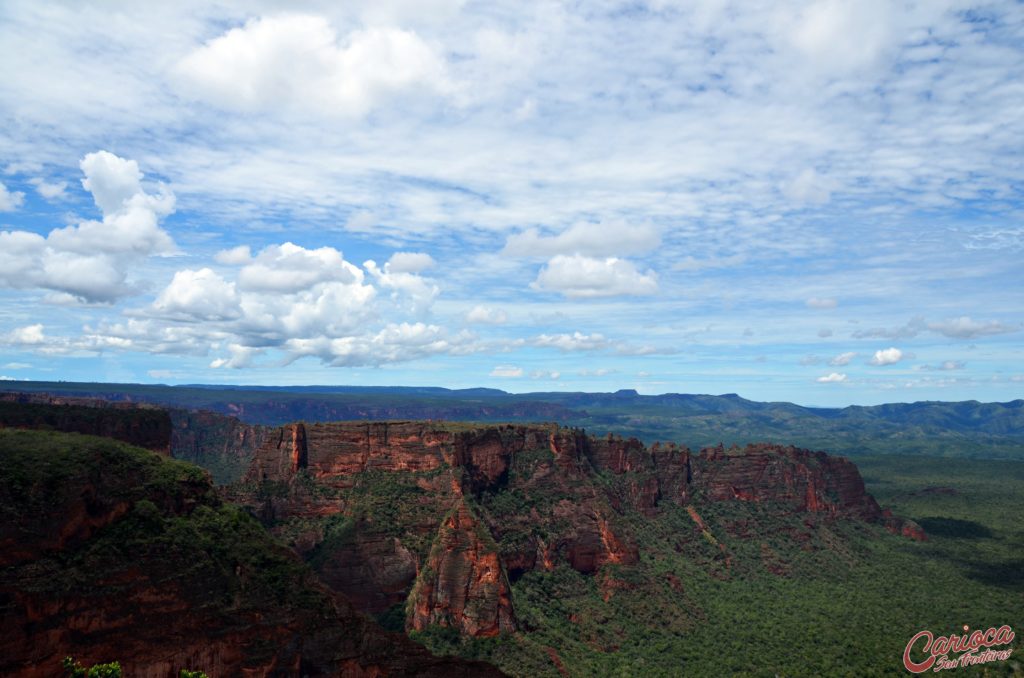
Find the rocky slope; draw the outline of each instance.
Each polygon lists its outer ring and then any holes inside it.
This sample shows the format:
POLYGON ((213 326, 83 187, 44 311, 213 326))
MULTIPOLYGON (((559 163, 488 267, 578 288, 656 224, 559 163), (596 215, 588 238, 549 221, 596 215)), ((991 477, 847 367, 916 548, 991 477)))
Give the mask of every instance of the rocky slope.
POLYGON ((501 675, 489 665, 433 656, 401 635, 387 633, 357 612, 345 598, 323 587, 293 552, 272 539, 248 514, 221 502, 203 470, 110 440, 48 432, 0 429, 0 675, 27 678, 61 675, 60 660, 70 654, 87 664, 118 660, 129 677, 172 678, 182 668, 202 669, 212 676, 460 676, 501 675))
MULTIPOLYGON (((567 567, 585 575, 598 577, 607 596, 626 585, 608 574, 638 566, 642 556, 636 526, 683 512, 697 533, 714 543, 727 570, 732 559, 728 549, 711 533, 700 514, 722 503, 757 505, 749 531, 766 530, 771 516, 807 516, 808 530, 832 521, 861 521, 916 539, 926 538, 918 526, 885 513, 867 492, 855 466, 845 459, 791 447, 752 444, 743 449, 708 448, 696 453, 673 444, 645 446, 635 439, 587 436, 582 431, 550 425, 468 425, 421 422, 355 422, 325 424, 289 424, 270 434, 258 450, 243 482, 227 490, 227 497, 244 504, 306 557, 329 586, 350 596, 360 608, 397 627, 419 632, 431 626, 450 627, 469 637, 486 637, 520 627, 509 586, 527 573, 567 567)), ((764 567, 780 569, 768 555, 764 567)))

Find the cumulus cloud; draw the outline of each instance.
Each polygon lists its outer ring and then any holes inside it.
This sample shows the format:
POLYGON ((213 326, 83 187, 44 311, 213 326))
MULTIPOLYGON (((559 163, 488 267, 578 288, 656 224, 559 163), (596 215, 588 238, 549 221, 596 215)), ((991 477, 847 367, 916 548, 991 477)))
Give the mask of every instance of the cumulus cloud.
POLYGON ((405 303, 406 309, 415 314, 420 314, 430 308, 441 290, 429 279, 408 271, 409 265, 415 270, 421 270, 425 263, 417 254, 398 259, 398 270, 393 265, 394 256, 380 269, 373 260, 365 261, 363 266, 381 287, 391 290, 391 298, 398 303, 405 303))
POLYGON ((22 205, 24 201, 24 192, 11 191, 0 181, 0 212, 13 211, 22 205))
MULTIPOLYGON (((437 324, 390 320, 434 298, 437 289, 412 273, 396 273, 367 261, 365 271, 345 260, 341 252, 332 248, 307 249, 292 243, 268 245, 254 255, 244 247, 222 252, 218 259, 241 267, 232 275, 223 275, 209 268, 179 270, 149 306, 129 311, 129 320, 118 323, 102 323, 96 328, 87 327, 81 339, 50 341, 52 351, 97 351, 112 347, 156 353, 203 355, 215 353, 209 367, 239 369, 257 366, 258 359, 275 351, 283 356, 275 364, 287 363, 302 358, 315 358, 330 366, 372 366, 413 360, 440 354, 459 354, 476 351, 475 336, 466 332, 451 334, 437 324)), ((19 336, 22 344, 35 335, 27 330, 19 336)))
POLYGON ((581 222, 556 235, 550 236, 542 235, 538 229, 532 228, 510 236, 507 240, 503 253, 516 256, 547 257, 558 255, 584 255, 590 257, 624 256, 649 252, 661 244, 660 230, 649 224, 630 225, 619 221, 600 222, 581 222))
POLYGON ((508 315, 504 310, 488 307, 481 305, 476 305, 465 314, 465 322, 475 324, 485 324, 498 325, 506 323, 508 319, 508 315))
POLYGON ((836 299, 832 298, 824 298, 812 297, 806 301, 806 306, 813 309, 832 309, 837 307, 838 303, 836 299))
POLYGON ((535 289, 558 292, 569 298, 592 298, 618 296, 643 296, 655 294, 658 288, 656 275, 653 271, 639 272, 631 262, 613 257, 598 259, 576 254, 571 256, 561 255, 555 256, 544 266, 531 286, 535 289))
POLYGON ((819 383, 838 383, 846 381, 847 377, 846 373, 836 373, 834 372, 827 375, 818 378, 815 380, 819 383))
POLYGON ((332 247, 323 247, 312 250, 287 242, 281 245, 271 245, 266 247, 249 263, 244 266, 238 276, 240 289, 264 292, 292 293, 323 282, 357 283, 363 279, 363 272, 356 267, 345 261, 341 252, 332 247))
POLYGON ((170 285, 160 293, 153 305, 155 309, 162 313, 181 314, 197 319, 210 320, 239 317, 241 310, 234 283, 225 280, 209 268, 205 268, 198 270, 184 270, 176 272, 170 285))
POLYGON ((851 361, 858 354, 855 352, 845 352, 840 354, 829 360, 829 365, 834 366, 844 366, 850 363, 851 361))
POLYGON ((489 374, 490 377, 509 378, 518 378, 524 376, 524 370, 519 367, 511 365, 500 365, 493 368, 489 374))
POLYGON ((354 31, 341 38, 326 18, 307 15, 281 15, 254 19, 211 40, 186 56, 174 69, 181 92, 225 109, 247 112, 266 110, 279 110, 324 116, 362 117, 388 99, 403 92, 416 91, 447 95, 456 91, 439 50, 413 32, 394 28, 370 28, 354 31))
POLYGON ((87 302, 110 302, 135 291, 126 278, 132 265, 149 256, 173 253, 176 249, 170 235, 159 226, 160 219, 174 211, 174 196, 161 186, 157 194, 146 193, 141 184, 142 175, 135 161, 123 159, 104 150, 84 156, 80 164, 85 177, 81 183, 92 195, 103 216, 102 221, 86 220, 75 225, 52 230, 46 238, 34 233, 23 231, 0 231, 0 285, 17 288, 41 288, 65 294, 87 302))
POLYGON ((899 348, 891 347, 886 349, 882 349, 875 352, 870 362, 872 365, 883 366, 897 363, 904 359, 905 355, 899 348))

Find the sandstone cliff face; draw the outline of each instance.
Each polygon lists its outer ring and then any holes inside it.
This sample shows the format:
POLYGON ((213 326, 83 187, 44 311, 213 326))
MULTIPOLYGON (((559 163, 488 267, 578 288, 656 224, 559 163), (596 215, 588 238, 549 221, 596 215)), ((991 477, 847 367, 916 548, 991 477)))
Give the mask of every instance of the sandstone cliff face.
POLYGON ((873 498, 867 494, 862 480, 855 466, 844 458, 831 457, 823 453, 772 445, 750 445, 743 449, 724 450, 720 447, 702 450, 695 463, 694 481, 712 501, 733 500, 780 503, 795 511, 849 515, 876 522, 881 516, 881 510, 873 498))
POLYGON ((460 499, 442 524, 422 572, 410 598, 407 627, 420 631, 431 625, 455 628, 466 635, 486 637, 517 630, 508 580, 501 563, 496 545, 486 527, 478 520, 464 500, 460 499))
MULTIPOLYGON (((243 484, 228 491, 231 498, 248 504, 313 563, 322 580, 372 615, 393 614, 405 603, 406 629, 421 630, 432 625, 453 627, 468 635, 487 636, 518 627, 509 585, 531 570, 553 570, 563 563, 583 574, 597 574, 607 565, 633 566, 641 555, 624 516, 635 511, 654 519, 670 505, 684 507, 723 501, 759 502, 786 513, 810 513, 830 519, 855 519, 882 524, 895 533, 917 539, 924 535, 911 524, 884 513, 866 491, 856 467, 847 460, 791 447, 755 444, 743 449, 708 448, 697 454, 671 443, 646 447, 637 440, 608 436, 597 438, 557 426, 467 425, 420 422, 353 422, 322 424, 289 424, 270 433, 256 452, 243 484)), ((727 569, 732 557, 720 543, 716 546, 727 569)))
POLYGON ((402 636, 385 632, 357 612, 348 601, 323 587, 290 550, 271 540, 260 526, 238 509, 222 505, 202 470, 96 438, 38 432, 0 431, 0 498, 3 577, 0 581, 0 675, 29 678, 61 676, 60 660, 70 654, 87 664, 118 660, 129 677, 173 678, 181 668, 201 669, 212 676, 498 676, 499 671, 480 663, 434 657, 402 636))

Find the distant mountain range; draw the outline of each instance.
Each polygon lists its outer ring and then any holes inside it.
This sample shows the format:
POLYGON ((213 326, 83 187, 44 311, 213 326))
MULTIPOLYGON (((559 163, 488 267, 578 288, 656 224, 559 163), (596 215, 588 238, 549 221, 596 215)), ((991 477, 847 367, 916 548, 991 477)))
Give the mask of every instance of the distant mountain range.
POLYGON ((610 393, 554 392, 511 394, 497 389, 479 388, 454 390, 437 387, 153 385, 58 382, 19 382, 6 384, 4 390, 157 404, 232 415, 248 423, 278 425, 297 420, 311 421, 423 419, 495 422, 556 422, 600 435, 610 432, 636 437, 645 442, 674 441, 694 448, 722 443, 727 445, 761 441, 796 445, 841 454, 923 454, 954 457, 1024 459, 1024 399, 1001 403, 932 401, 838 408, 812 408, 785 402, 756 402, 734 394, 714 395, 670 394, 644 396, 631 389, 610 393))

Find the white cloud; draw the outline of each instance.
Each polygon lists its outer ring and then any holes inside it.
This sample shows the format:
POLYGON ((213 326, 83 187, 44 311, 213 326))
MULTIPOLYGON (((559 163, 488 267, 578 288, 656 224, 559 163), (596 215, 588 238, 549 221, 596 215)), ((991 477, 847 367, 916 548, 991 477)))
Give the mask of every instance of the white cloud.
POLYGON ((631 262, 613 257, 596 259, 580 255, 559 255, 552 258, 541 270, 532 286, 536 289, 558 292, 569 298, 592 298, 616 296, 643 296, 655 294, 658 288, 656 274, 652 271, 641 273, 631 262))
MULTIPOLYGON (((413 273, 393 270, 391 260, 384 265, 383 269, 377 267, 373 260, 365 261, 363 266, 380 286, 392 290, 391 298, 398 304, 403 304, 412 314, 422 314, 430 308, 440 291, 438 287, 429 279, 413 273)), ((400 258, 399 263, 400 268, 409 263, 415 265, 424 263, 414 261, 410 262, 400 258)))
POLYGON ((519 367, 511 365, 499 365, 492 369, 488 376, 503 378, 521 378, 524 374, 524 370, 519 367))
POLYGON ((848 365, 857 354, 856 352, 844 352, 829 360, 829 365, 834 366, 843 366, 848 365))
MULTIPOLYGON (((204 355, 215 352, 210 368, 246 368, 255 366, 255 358, 277 350, 287 362, 310 356, 330 366, 378 365, 408 361, 440 354, 460 354, 478 350, 470 333, 449 334, 443 327, 422 322, 394 322, 389 319, 409 311, 408 299, 429 305, 438 289, 415 274, 390 272, 388 263, 382 271, 372 261, 366 264, 369 277, 332 248, 310 250, 291 243, 267 246, 254 257, 240 247, 220 254, 219 260, 245 264, 232 281, 209 268, 179 270, 149 307, 130 311, 131 320, 87 329, 84 339, 65 341, 60 350, 94 351, 114 347, 157 353, 204 355), (377 289, 392 290, 391 297, 382 298, 377 289)), ((420 306, 412 312, 429 310, 420 306)))
POLYGON ((508 319, 507 313, 503 310, 477 305, 465 314, 465 319, 466 323, 500 325, 506 323, 508 319))
POLYGON ((5 369, 11 369, 15 370, 22 369, 28 369, 33 367, 30 363, 15 362, 11 362, 3 365, 2 368, 5 369))
POLYGON ((529 342, 532 346, 547 348, 556 348, 564 352, 601 350, 609 347, 610 343, 602 334, 596 333, 588 335, 578 332, 570 334, 566 333, 552 335, 546 334, 541 334, 529 342))
POLYGON ((876 351, 871 361, 871 365, 882 366, 898 363, 905 357, 904 353, 899 349, 894 347, 889 348, 876 351))
POLYGON ((825 376, 819 377, 815 380, 819 383, 838 383, 846 381, 847 377, 846 373, 837 373, 833 372, 825 376))
POLYGON ((838 303, 836 299, 832 298, 827 298, 811 297, 806 302, 806 306, 813 309, 818 309, 822 310, 827 309, 833 309, 837 307, 838 303))
POLYGON ((184 315, 201 320, 225 319, 239 317, 241 310, 234 283, 228 282, 208 267, 198 270, 184 270, 176 272, 170 285, 160 293, 153 305, 158 312, 184 315))
POLYGON ((396 252, 386 261, 386 266, 391 273, 420 273, 436 265, 434 259, 428 254, 420 252, 396 252))
POLYGON ((0 181, 0 212, 6 212, 15 210, 23 204, 24 200, 24 192, 11 191, 0 181))
POLYGON ((159 220, 174 211, 174 198, 163 186, 157 195, 146 193, 140 183, 142 175, 134 161, 125 160, 105 151, 85 155, 80 164, 86 178, 81 182, 92 194, 103 215, 102 221, 86 220, 75 225, 52 230, 46 238, 26 231, 0 231, 0 285, 16 288, 43 288, 91 302, 111 302, 134 291, 134 286, 127 281, 128 268, 149 256, 173 253, 176 248, 169 234, 159 226, 159 220))
POLYGON ((556 371, 540 370, 535 370, 530 372, 530 378, 536 380, 542 379, 553 380, 557 380, 561 377, 560 372, 556 371))
POLYGON ((32 346, 44 344, 48 339, 44 334, 44 326, 40 323, 14 329, 3 336, 3 343, 18 346, 32 346))
POLYGON ((972 339, 985 336, 1013 332, 1018 330, 1019 328, 1009 326, 997 321, 977 322, 966 316, 938 322, 928 323, 928 329, 951 338, 966 339, 972 339))
POLYGON ((617 370, 605 368, 598 368, 596 369, 586 369, 580 370, 576 373, 582 377, 601 377, 618 371, 617 370))
POLYGON ((232 29, 191 52, 177 66, 175 71, 181 91, 224 109, 239 111, 281 110, 319 117, 347 116, 358 119, 400 92, 417 91, 445 95, 455 92, 445 64, 437 49, 413 32, 394 28, 370 28, 354 31, 340 39, 328 20, 320 16, 280 15, 249 20, 243 27, 232 29))
POLYGON ((226 265, 237 266, 247 264, 252 260, 251 251, 249 245, 240 245, 233 248, 217 252, 214 257, 216 262, 226 265))
POLYGON ((55 200, 64 196, 67 188, 67 183, 63 181, 55 182, 48 182, 41 178, 37 177, 30 180, 30 183, 36 187, 36 191, 46 200, 55 200))
POLYGON ((332 247, 323 247, 312 250, 287 242, 281 245, 268 245, 240 271, 238 281, 240 289, 248 291, 294 293, 324 282, 339 282, 347 284, 359 284, 363 279, 363 273, 355 266, 345 261, 341 252, 332 247))
POLYGON ((554 236, 542 236, 537 228, 531 228, 508 237, 503 253, 510 255, 536 257, 551 257, 557 255, 584 255, 590 257, 620 256, 646 253, 658 247, 662 241, 659 230, 650 224, 631 225, 620 221, 599 222, 580 222, 554 236))
POLYGON ((262 354, 262 350, 237 344, 229 344, 228 349, 230 354, 230 358, 217 358, 210 363, 210 367, 214 369, 223 368, 238 369, 250 367, 254 358, 262 354))

